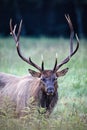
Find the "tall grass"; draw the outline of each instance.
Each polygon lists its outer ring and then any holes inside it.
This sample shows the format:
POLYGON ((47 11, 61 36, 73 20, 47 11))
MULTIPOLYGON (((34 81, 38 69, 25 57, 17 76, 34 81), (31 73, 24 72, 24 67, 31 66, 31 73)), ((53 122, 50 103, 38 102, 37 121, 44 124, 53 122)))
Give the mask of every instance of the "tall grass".
MULTIPOLYGON (((38 130, 49 130, 47 129, 54 130, 52 129, 59 130, 74 130, 86 130, 87 128, 87 76, 87 41, 83 39, 84 40, 80 40, 80 47, 78 51, 71 59, 67 65, 65 65, 61 68, 69 67, 69 71, 65 76, 58 79, 59 88, 58 89, 59 96, 59 100, 54 110, 49 119, 47 119, 42 115, 41 115, 37 112, 35 108, 31 109, 26 109, 27 113, 29 114, 25 117, 21 119, 15 119, 13 115, 12 116, 13 112, 12 104, 9 102, 5 102, 5 105, 2 110, 4 114, 3 116, 0 116, 0 130, 31 130, 29 129, 38 130)), ((57 39, 42 38, 36 39, 38 38, 21 38, 21 50, 23 54, 27 57, 31 57, 38 65, 41 65, 41 55, 42 53, 44 58, 45 64, 45 69, 52 69, 54 65, 55 59, 55 54, 58 53, 58 62, 60 63, 69 53, 69 41, 70 40, 61 38, 57 39)), ((32 68, 31 66, 27 64, 19 58, 16 49, 14 41, 10 38, 5 38, 7 39, 0 39, 0 71, 2 72, 9 73, 21 76, 24 75, 28 74, 28 68, 32 68)))

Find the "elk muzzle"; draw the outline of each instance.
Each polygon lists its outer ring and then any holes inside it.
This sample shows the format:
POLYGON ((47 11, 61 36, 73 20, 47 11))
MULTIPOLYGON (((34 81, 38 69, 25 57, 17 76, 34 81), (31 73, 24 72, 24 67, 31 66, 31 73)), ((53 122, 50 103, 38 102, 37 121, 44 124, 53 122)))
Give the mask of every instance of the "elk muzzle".
POLYGON ((55 85, 51 83, 47 83, 46 85, 45 83, 45 91, 47 95, 54 95, 55 90, 54 86, 55 85))

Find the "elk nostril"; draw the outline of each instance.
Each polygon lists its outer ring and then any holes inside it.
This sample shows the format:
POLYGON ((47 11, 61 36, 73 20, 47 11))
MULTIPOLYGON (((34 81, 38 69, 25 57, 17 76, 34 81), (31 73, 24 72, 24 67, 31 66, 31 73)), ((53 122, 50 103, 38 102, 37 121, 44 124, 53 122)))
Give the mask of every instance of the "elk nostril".
POLYGON ((47 91, 47 93, 54 93, 54 88, 48 88, 47 91))

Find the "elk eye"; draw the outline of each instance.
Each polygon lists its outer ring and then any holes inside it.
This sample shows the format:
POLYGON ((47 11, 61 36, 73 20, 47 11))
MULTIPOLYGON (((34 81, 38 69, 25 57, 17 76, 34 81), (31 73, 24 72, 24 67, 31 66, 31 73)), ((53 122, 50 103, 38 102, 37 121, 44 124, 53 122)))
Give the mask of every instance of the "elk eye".
POLYGON ((41 80, 44 82, 46 81, 46 78, 43 77, 41 80))
POLYGON ((57 79, 57 77, 55 77, 51 80, 56 81, 57 79))
POLYGON ((57 77, 55 77, 55 80, 57 80, 57 77))

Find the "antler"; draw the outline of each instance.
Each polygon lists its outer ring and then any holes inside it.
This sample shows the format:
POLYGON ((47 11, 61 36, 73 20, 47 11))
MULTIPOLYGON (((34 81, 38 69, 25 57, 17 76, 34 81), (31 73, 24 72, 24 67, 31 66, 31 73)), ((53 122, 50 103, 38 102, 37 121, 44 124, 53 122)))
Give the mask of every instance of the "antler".
POLYGON ((70 52, 69 56, 67 56, 58 66, 57 63, 57 59, 56 59, 53 71, 55 71, 56 72, 60 67, 68 62, 69 62, 69 61, 71 58, 77 51, 79 47, 79 40, 77 34, 76 35, 77 44, 75 50, 73 52, 73 40, 74 32, 72 23, 69 15, 65 15, 65 17, 69 25, 71 33, 70 36, 70 52))
POLYGON ((23 60, 34 67, 40 71, 41 71, 45 68, 44 67, 42 62, 42 68, 37 65, 32 61, 30 57, 28 58, 30 59, 25 58, 22 54, 20 50, 20 44, 19 40, 21 31, 22 23, 22 19, 19 26, 17 36, 15 32, 16 30, 17 25, 15 25, 13 29, 12 24, 12 18, 10 21, 10 29, 11 33, 10 33, 15 41, 18 55, 20 56, 22 60, 23 60))

